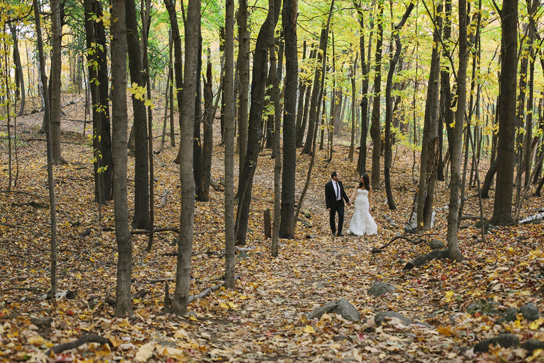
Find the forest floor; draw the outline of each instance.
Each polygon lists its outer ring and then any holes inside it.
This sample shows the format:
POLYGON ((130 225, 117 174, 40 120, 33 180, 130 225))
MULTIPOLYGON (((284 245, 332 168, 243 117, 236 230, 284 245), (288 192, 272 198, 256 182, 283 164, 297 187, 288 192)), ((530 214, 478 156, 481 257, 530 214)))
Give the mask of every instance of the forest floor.
MULTIPOLYGON (((430 251, 429 242, 436 239, 446 244, 448 183, 438 182, 435 195, 436 220, 432 229, 422 235, 405 234, 403 228, 411 213, 419 159, 406 147, 395 146, 392 179, 396 210, 389 210, 383 186, 372 194, 371 211, 379 227, 378 235, 361 237, 331 237, 324 200, 324 186, 333 170, 341 171, 349 195, 358 179, 354 162, 348 161, 348 138, 337 137, 332 161, 327 164, 325 150, 318 153, 303 207, 293 240, 282 239, 278 258, 270 256, 270 239, 264 238, 263 210, 273 208, 273 162, 270 150, 265 149, 260 156, 253 191, 246 250, 237 252, 236 273, 239 277, 235 290, 220 289, 190 304, 188 316, 175 316, 164 312, 165 283, 156 280, 174 279, 176 268, 176 232, 157 232, 151 253, 146 252, 147 234, 133 234, 133 293, 144 292, 133 300, 134 317, 116 319, 107 298, 115 295, 116 273, 116 233, 98 228, 98 205, 94 203, 92 153, 89 139, 83 133, 83 113, 83 101, 64 108, 62 147, 67 164, 54 167, 57 208, 59 261, 58 274, 60 298, 53 300, 44 299, 50 285, 50 228, 44 135, 38 134, 42 113, 18 117, 17 184, 8 192, 8 155, 6 138, 0 139, 0 361, 27 361, 88 362, 107 361, 174 362, 179 361, 310 362, 411 361, 415 362, 514 361, 544 361, 543 349, 502 348, 492 345, 487 353, 475 353, 473 347, 479 342, 503 334, 517 335, 522 345, 530 339, 544 341, 544 319, 516 314, 511 322, 495 323, 509 309, 532 303, 541 310, 544 296, 544 228, 542 224, 517 225, 490 230, 483 240, 475 219, 462 219, 457 240, 465 260, 457 263, 439 259, 411 270, 402 270, 406 263, 430 251), (362 315, 359 322, 349 321, 336 314, 325 314, 319 319, 307 319, 312 310, 343 297, 362 315), (88 333, 108 338, 111 345, 90 343, 47 357, 49 348, 74 341, 88 333), (391 283, 397 289, 376 298, 366 293, 376 281, 391 283), (392 318, 379 325, 374 318, 379 312, 396 311, 414 322, 405 326, 399 318, 392 318), (370 252, 403 235, 377 255, 370 252)), ((195 210, 191 295, 220 284, 224 271, 224 193, 211 187, 209 202, 197 202, 195 210)), ((178 150, 167 142, 164 151, 155 155, 155 228, 179 228, 180 202, 179 168, 173 161, 178 150)), ((299 201, 311 157, 297 153, 297 173, 293 176, 299 201)), ((212 178, 217 182, 223 178, 223 147, 215 140, 212 178)), ((464 214, 470 217, 480 215, 476 189, 467 190, 464 214)), ((521 217, 537 214, 544 204, 543 198, 529 197, 524 203, 521 217)), ((102 227, 114 228, 113 203, 109 201, 102 209, 102 227)), ((129 158, 129 213, 133 214, 133 158, 129 158)), ((493 207, 493 189, 489 200, 483 200, 484 215, 490 219, 493 207)), ((347 208, 345 231, 354 210, 347 208)), ((173 296, 174 282, 168 283, 169 295, 173 296)), ((160 150, 160 137, 155 138, 155 150, 160 150)), ((487 165, 480 166, 482 181, 487 165)), ((161 126, 153 134, 162 135, 161 126)))

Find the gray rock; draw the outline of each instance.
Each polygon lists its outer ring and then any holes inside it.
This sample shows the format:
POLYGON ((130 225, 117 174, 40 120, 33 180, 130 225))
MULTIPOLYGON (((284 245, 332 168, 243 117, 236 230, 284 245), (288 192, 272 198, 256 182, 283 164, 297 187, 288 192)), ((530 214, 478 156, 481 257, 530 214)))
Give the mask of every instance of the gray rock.
POLYGON ((487 314, 485 315, 494 314, 498 314, 499 312, 497 308, 497 304, 495 301, 491 300, 480 299, 470 304, 467 308, 467 312, 471 314, 478 312, 482 314, 487 314))
POLYGON ((496 324, 501 324, 504 322, 512 322, 516 320, 517 319, 517 315, 519 311, 517 308, 508 308, 506 311, 505 315, 500 318, 496 321, 496 324))
POLYGON ((319 318, 326 313, 334 313, 340 315, 345 319, 351 321, 356 322, 360 321, 360 312, 351 304, 346 300, 346 299, 342 298, 337 300, 329 302, 319 308, 314 310, 308 317, 308 319, 319 318))
POLYGON ((523 348, 531 353, 535 350, 538 349, 544 349, 544 342, 538 340, 530 339, 523 343, 522 346, 523 348))
POLYGON ((403 325, 407 326, 411 324, 412 324, 412 320, 395 311, 388 311, 386 312, 381 312, 375 315, 374 320, 375 324, 378 326, 382 325, 383 322, 388 318, 396 318, 400 320, 403 325))
POLYGON ((488 352, 490 345, 497 345, 506 348, 516 347, 520 345, 520 340, 518 336, 513 334, 502 334, 498 336, 490 339, 488 339, 480 342, 474 346, 474 353, 488 352))
POLYGON ((529 303, 524 305, 523 305, 520 310, 523 315, 524 319, 531 321, 537 320, 540 316, 539 312, 535 305, 533 303, 529 303))
POLYGON ((381 296, 389 292, 393 293, 392 292, 396 291, 396 287, 391 284, 384 282, 375 282, 368 291, 367 294, 372 296, 376 298, 381 296))
POLYGON ((446 247, 446 246, 442 241, 438 240, 432 240, 429 245, 432 250, 436 250, 445 249, 446 247))
POLYGON ((31 317, 30 319, 31 323, 38 327, 43 328, 47 328, 47 329, 51 328, 52 321, 52 317, 31 317))

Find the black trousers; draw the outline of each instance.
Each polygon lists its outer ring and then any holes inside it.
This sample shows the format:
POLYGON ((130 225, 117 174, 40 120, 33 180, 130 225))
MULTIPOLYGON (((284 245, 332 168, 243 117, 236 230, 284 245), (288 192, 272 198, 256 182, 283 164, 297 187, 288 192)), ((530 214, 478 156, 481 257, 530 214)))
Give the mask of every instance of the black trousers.
POLYGON ((335 221, 336 213, 338 213, 338 234, 342 233, 343 224, 344 220, 344 202, 342 201, 338 201, 331 207, 330 212, 330 227, 333 234, 336 234, 336 225, 335 221))

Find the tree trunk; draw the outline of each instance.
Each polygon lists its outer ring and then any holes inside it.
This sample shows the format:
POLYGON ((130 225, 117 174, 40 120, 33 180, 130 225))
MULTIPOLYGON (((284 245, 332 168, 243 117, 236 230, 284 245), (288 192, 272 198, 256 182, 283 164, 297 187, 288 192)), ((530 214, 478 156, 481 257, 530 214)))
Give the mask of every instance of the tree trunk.
MULTIPOLYGON (((172 32, 172 36, 174 47, 174 70, 176 90, 179 114, 179 123, 181 129, 182 107, 182 99, 183 79, 183 59, 181 39, 179 28, 177 21, 177 15, 175 7, 171 0, 164 0, 165 5, 169 14, 170 23, 172 32)), ((173 162, 180 164, 181 154, 181 150, 178 149, 178 154, 173 162)))
MULTIPOLYGON (((443 172, 445 161, 444 162, 445 157, 442 157, 442 136, 444 124, 448 135, 448 139, 452 139, 452 135, 450 135, 450 128, 446 127, 454 122, 454 114, 452 108, 452 97, 450 81, 450 70, 446 67, 442 67, 440 79, 441 84, 440 93, 440 105, 439 136, 439 145, 440 155, 438 175, 438 180, 444 180, 446 179, 443 172)), ((446 0, 444 6, 445 17, 444 15, 443 39, 444 43, 449 45, 451 41, 451 27, 452 19, 451 15, 452 11, 452 7, 451 0, 446 0)), ((442 52, 444 58, 448 58, 449 54, 452 51, 448 49, 443 49, 442 52)))
POLYGON ((383 35, 384 31, 383 26, 384 2, 380 1, 378 5, 379 7, 379 16, 377 42, 375 56, 374 96, 373 102, 372 119, 370 131, 373 143, 372 156, 371 185, 374 190, 378 190, 380 186, 380 164, 381 142, 380 110, 381 102, 381 69, 382 53, 383 35))
POLYGON ((201 134, 201 126, 202 112, 201 97, 202 93, 201 84, 202 56, 202 42, 201 27, 199 22, 198 33, 198 43, 197 66, 197 72, 195 102, 194 130, 193 145, 193 172, 195 183, 195 197, 197 201, 203 201, 201 196, 202 192, 201 190, 202 172, 202 157, 201 134))
MULTIPOLYGON (((306 125, 303 126, 304 102, 305 97, 308 92, 308 82, 306 81, 305 72, 301 71, 299 81, 299 93, 297 106, 296 117, 296 147, 302 147, 303 134, 304 134, 306 125)), ((302 62, 305 62, 307 52, 306 47, 306 40, 303 44, 302 58, 302 62)), ((286 48, 286 63, 287 61, 287 50, 286 48)), ((287 40, 286 38, 286 44, 287 40)), ((297 61, 298 64, 298 58, 297 61)), ((287 43, 286 47, 287 48, 287 43)))
MULTIPOLYGON (((149 237, 146 249, 147 251, 151 251, 154 238, 154 179, 153 144, 153 109, 151 105, 147 105, 147 127, 149 131, 149 136, 147 139, 147 144, 149 167, 149 194, 148 198, 149 202, 149 237)), ((148 54, 148 43, 151 20, 151 0, 145 0, 145 9, 143 3, 141 12, 142 24, 142 46, 143 52, 142 56, 143 60, 144 77, 144 81, 147 86, 147 96, 148 100, 152 100, 151 88, 149 59, 148 54)))
POLYGON ((50 127, 52 147, 52 160, 53 164, 57 165, 66 163, 61 154, 60 138, 61 130, 60 124, 61 110, 61 75, 62 59, 61 55, 62 31, 60 4, 60 0, 51 0, 51 62, 50 72, 51 76, 49 87, 50 107, 50 127))
POLYGON ((326 51, 328 36, 328 32, 324 24, 321 32, 319 50, 318 48, 317 62, 314 77, 309 112, 309 118, 308 131, 303 151, 303 154, 310 154, 312 151, 312 145, 314 137, 314 128, 317 132, 315 125, 319 123, 319 117, 318 109, 320 102, 321 81, 322 73, 324 78, 324 70, 321 63, 323 63, 324 55, 326 51))
POLYGON ((43 86, 42 90, 45 103, 44 117, 44 122, 47 141, 47 163, 48 185, 50 209, 51 235, 50 247, 51 247, 50 257, 51 261, 51 268, 50 281, 51 285, 50 296, 54 298, 57 291, 57 236, 56 213, 55 188, 53 169, 52 146, 52 141, 50 123, 50 110, 46 71, 45 70, 45 59, 43 46, 41 22, 40 21, 40 8, 37 0, 33 0, 34 11, 37 39, 39 62, 40 78, 43 86))
MULTIPOLYGON (((367 145, 368 127, 368 108, 369 100, 367 95, 369 87, 370 73, 370 48, 372 41, 372 34, 369 38, 369 44, 368 61, 365 55, 365 40, 364 33, 365 29, 364 22, 364 14, 361 7, 361 2, 356 3, 360 29, 360 31, 361 70, 363 79, 362 84, 361 116, 361 126, 360 145, 357 166, 358 175, 366 174, 367 145)), ((374 26, 372 21, 371 28, 374 26)))
POLYGON ((459 63, 457 77, 457 106, 454 125, 449 124, 451 139, 449 139, 451 155, 451 174, 450 191, 449 208, 447 220, 448 222, 447 239, 449 256, 452 261, 462 261, 464 258, 459 249, 457 236, 458 234, 458 223, 459 195, 461 171, 462 138, 466 104, 466 81, 468 57, 467 34, 467 7, 466 0, 459 0, 459 63))
POLYGON ((14 23, 10 23, 9 26, 13 41, 13 57, 15 65, 15 84, 17 88, 16 91, 17 98, 20 99, 20 107, 17 116, 23 115, 25 108, 26 94, 25 85, 21 60, 19 49, 16 27, 14 23))
POLYGON ((180 162, 181 202, 180 225, 180 233, 178 245, 178 255, 174 298, 172 304, 172 312, 179 315, 185 314, 187 310, 190 286, 191 264, 194 222, 195 182, 192 170, 193 166, 193 145, 195 109, 195 95, 197 91, 198 73, 197 74, 200 37, 200 14, 201 4, 200 0, 189 0, 187 15, 187 19, 185 23, 185 43, 186 55, 185 78, 182 93, 182 102, 180 106, 181 117, 180 140, 180 153, 183 157, 180 162))
POLYGON ((298 0, 284 0, 282 16, 282 24, 285 40, 285 48, 286 70, 284 94, 283 129, 283 171, 281 193, 281 223, 279 229, 279 237, 284 238, 293 239, 295 226, 296 222, 294 218, 295 206, 295 193, 296 189, 294 176, 296 171, 296 124, 298 67, 297 44, 297 35, 296 28, 298 11, 298 0))
POLYGON ((501 54, 502 59, 501 66, 499 105, 499 130, 498 151, 497 158, 502 162, 497 171, 497 176, 492 223, 496 225, 507 225, 513 222, 512 212, 513 179, 515 155, 514 145, 515 133, 516 99, 517 47, 518 0, 504 0, 501 14, 502 41, 501 54))
MULTIPOLYGON (((312 84, 310 79, 306 79, 306 93, 304 99, 304 103, 302 109, 302 124, 300 129, 300 133, 297 134, 297 147, 303 147, 303 140, 307 124, 308 124, 310 104, 310 100, 312 93, 312 84)), ((316 58, 317 52, 314 48, 310 53, 310 59, 316 58)), ((308 132, 310 132, 309 127, 308 128, 308 132)), ((297 116, 298 118, 298 113, 297 116)))
MULTIPOLYGON (((424 125, 420 163, 420 173, 418 189, 417 214, 417 227, 419 232, 431 229, 434 192, 438 162, 438 126, 439 96, 440 55, 438 51, 438 47, 433 47, 431 59, 431 64, 427 92, 427 96, 425 108, 424 125)), ((442 19, 440 15, 437 15, 435 22, 437 26, 434 31, 434 35, 433 40, 434 44, 438 44, 442 25, 442 19)), ((436 9, 436 14, 441 14, 442 6, 439 4, 436 9)))
POLYGON ((393 75, 397 64, 399 60, 402 48, 401 45, 399 33, 414 7, 415 3, 410 3, 398 25, 395 26, 395 36, 396 50, 390 62, 386 88, 386 109, 385 132, 385 147, 384 170, 384 175, 386 191, 389 209, 393 210, 397 208, 393 199, 390 180, 390 172, 392 160, 392 140, 391 125, 393 117, 393 101, 391 96, 393 85, 393 75))
POLYGON ((204 96, 205 110, 203 118, 204 122, 204 139, 202 153, 202 162, 200 196, 200 201, 209 201, 209 191, 211 176, 212 157, 213 147, 213 124, 215 117, 216 108, 213 102, 212 75, 212 66, 209 54, 208 52, 208 59, 206 73, 206 77, 204 85, 204 96))
POLYGON ((84 0, 85 18, 86 43, 87 49, 89 81, 92 102, 93 122, 93 152, 95 159, 94 163, 95 199, 99 204, 112 199, 113 175, 113 165, 111 145, 109 99, 108 92, 109 88, 107 54, 104 23, 95 21, 94 16, 102 17, 102 9, 100 3, 95 0, 84 0))
MULTIPOLYGON (((281 172, 280 133, 281 128, 279 79, 281 75, 277 68, 282 66, 282 56, 279 57, 279 62, 276 61, 276 56, 274 36, 275 24, 270 23, 270 71, 271 96, 274 109, 273 124, 273 138, 272 143, 274 162, 274 218, 272 232, 271 255, 276 258, 279 253, 279 239, 281 212, 281 188, 280 184, 281 172)), ((275 14, 274 3, 272 0, 270 3, 270 12, 275 14)), ((277 5, 280 6, 281 2, 277 5)))
POLYGON ((239 0, 238 17, 238 35, 239 39, 238 46, 238 57, 237 61, 238 67, 239 83, 238 118, 238 139, 239 161, 239 173, 242 174, 243 166, 247 152, 248 138, 248 108, 250 72, 250 32, 248 24, 248 0, 239 0))
POLYGON ((349 75, 352 90, 351 95, 351 132, 350 147, 348 157, 350 163, 352 163, 354 154, 355 142, 356 120, 355 104, 357 88, 356 90, 356 81, 355 81, 357 65, 357 56, 354 63, 354 66, 351 65, 349 75))
POLYGON ((236 236, 237 244, 241 245, 245 245, 246 236, 254 172, 257 166, 257 162, 260 150, 260 135, 263 127, 262 121, 267 73, 268 54, 270 34, 270 21, 274 26, 278 21, 281 0, 274 0, 274 5, 275 13, 269 13, 259 32, 254 54, 251 101, 249 117, 248 140, 248 145, 246 157, 244 161, 244 165, 240 179, 239 196, 239 204, 236 219, 236 236))
MULTIPOLYGON (((141 92, 139 97, 134 89, 132 93, 134 140, 135 144, 134 155, 135 156, 134 167, 135 172, 134 181, 134 217, 132 223, 132 227, 138 229, 149 229, 149 212, 148 173, 149 169, 148 164, 148 145, 147 140, 148 132, 146 124, 147 120, 146 114, 145 97, 141 92)), ((138 28, 135 0, 125 0, 126 12, 126 23, 127 31, 126 35, 129 65, 131 84, 141 88, 145 88, 144 73, 138 28)))
POLYGON ((129 316, 133 314, 131 288, 132 254, 132 242, 129 227, 127 195, 127 106, 126 93, 127 85, 126 62, 127 51, 125 2, 120 0, 112 2, 112 18, 118 20, 111 23, 112 83, 113 147, 115 173, 114 178, 114 204, 115 228, 118 252, 116 297, 115 316, 129 316))
POLYGON ((233 83, 234 73, 233 65, 234 61, 234 0, 226 0, 225 21, 225 67, 223 85, 224 83, 225 109, 224 119, 225 125, 224 135, 225 153, 225 192, 224 196, 225 200, 225 210, 224 214, 225 220, 225 288, 234 288, 235 284, 235 244, 234 211, 234 176, 233 172, 234 162, 234 118, 235 108, 234 85, 233 83))

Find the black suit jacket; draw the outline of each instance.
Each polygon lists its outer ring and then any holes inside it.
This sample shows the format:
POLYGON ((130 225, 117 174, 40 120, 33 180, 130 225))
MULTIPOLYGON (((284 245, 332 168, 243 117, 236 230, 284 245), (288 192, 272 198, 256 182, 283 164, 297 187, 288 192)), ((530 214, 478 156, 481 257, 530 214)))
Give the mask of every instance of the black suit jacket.
POLYGON ((346 194, 344 190, 343 185, 341 181, 337 181, 340 188, 341 198, 340 202, 336 200, 336 195, 333 184, 332 180, 325 185, 325 191, 326 203, 327 209, 332 208, 337 202, 342 204, 345 199, 346 203, 349 203, 349 199, 346 194))

